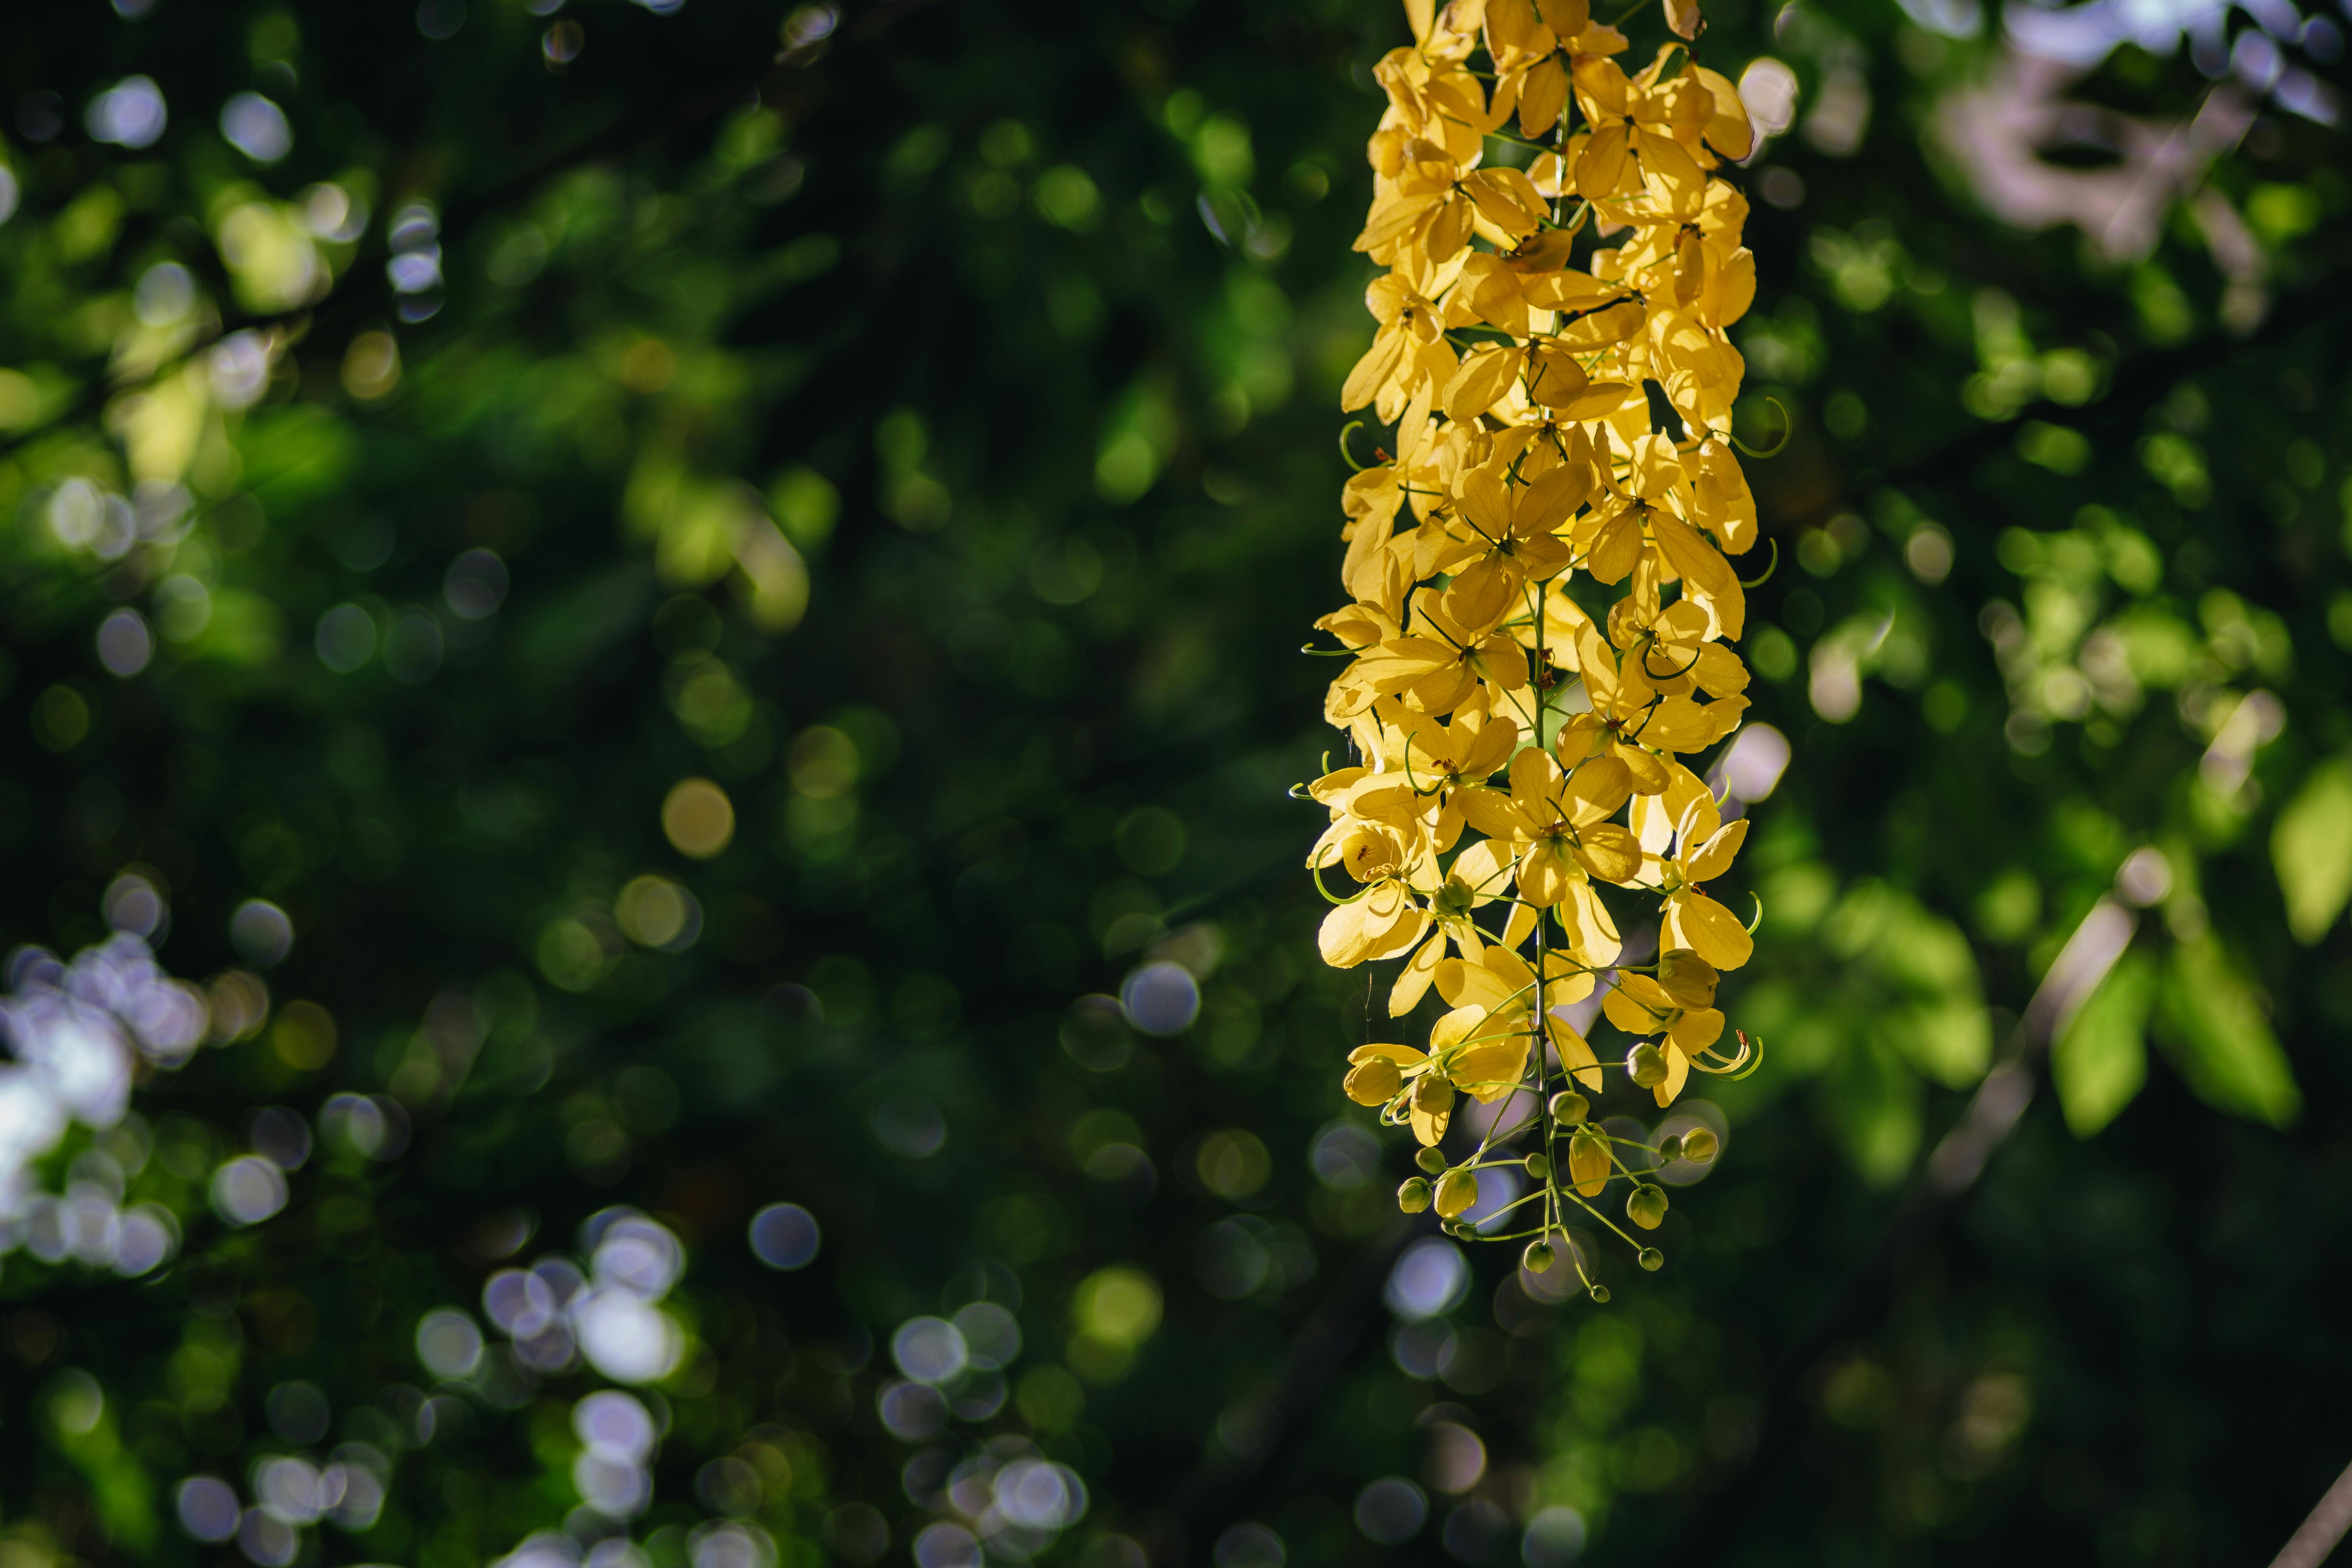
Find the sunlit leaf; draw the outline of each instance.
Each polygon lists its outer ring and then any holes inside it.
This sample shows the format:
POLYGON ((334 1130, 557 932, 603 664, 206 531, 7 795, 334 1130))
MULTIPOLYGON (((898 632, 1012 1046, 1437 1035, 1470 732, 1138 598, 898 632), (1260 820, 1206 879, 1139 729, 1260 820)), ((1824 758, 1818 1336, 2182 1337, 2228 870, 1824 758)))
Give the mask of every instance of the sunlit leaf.
POLYGON ((2209 937, 2179 945, 2168 966, 2162 984, 2159 1039, 2194 1093, 2216 1109, 2282 1127, 2296 1119, 2303 1100, 2291 1068, 2248 977, 2216 940, 2209 937))
POLYGON ((2270 842, 2273 862, 2285 902, 2289 928, 2304 945, 2316 944, 2352 900, 2352 759, 2337 758, 2313 770, 2291 802, 2279 813, 2270 842))
POLYGON ((2128 952, 2110 971, 2051 1047, 2051 1076, 2069 1128, 2079 1137, 2090 1137, 2107 1125, 2138 1093, 2146 1079, 2147 1023, 2155 1002, 2158 975, 2156 963, 2143 952, 2128 952))

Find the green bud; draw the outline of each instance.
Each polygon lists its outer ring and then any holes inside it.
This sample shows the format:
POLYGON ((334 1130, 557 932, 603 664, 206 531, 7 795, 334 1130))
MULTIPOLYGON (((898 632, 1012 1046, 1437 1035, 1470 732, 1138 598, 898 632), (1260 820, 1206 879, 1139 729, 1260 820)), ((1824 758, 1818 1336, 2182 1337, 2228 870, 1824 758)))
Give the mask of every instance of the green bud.
POLYGON ((1398 1188, 1397 1197, 1400 1209, 1406 1214, 1417 1214, 1429 1208, 1433 1200, 1432 1184, 1424 1178, 1415 1177, 1406 1181, 1398 1188))
POLYGON ((1719 1141, 1711 1130, 1702 1127, 1690 1129, 1682 1138, 1681 1158, 1696 1164, 1710 1163, 1719 1152, 1719 1141))
POLYGON ((1668 1208, 1667 1197, 1662 1188, 1652 1184, 1636 1185, 1628 1199, 1626 1212, 1634 1224, 1644 1229, 1656 1229, 1663 1222, 1668 1208))
POLYGON ((1550 1163, 1547 1155, 1539 1151, 1528 1154, 1524 1161, 1524 1168, 1530 1178, 1538 1182, 1545 1181, 1549 1174, 1550 1163))
POLYGON ((1539 1274, 1549 1271, 1554 1262, 1554 1250, 1548 1242, 1539 1239, 1528 1244, 1523 1252, 1522 1266, 1529 1271, 1539 1274))
POLYGON ((1597 1304, 1606 1305, 1611 1298, 1611 1293, 1606 1286, 1596 1284, 1591 1286, 1588 1293, 1591 1300, 1597 1304))
POLYGON ((1576 1125, 1585 1121, 1590 1112, 1590 1103, 1584 1095, 1571 1089, 1554 1095, 1549 1103, 1549 1111, 1554 1120, 1566 1125, 1576 1125))
POLYGON ((1664 1057, 1655 1044, 1644 1041, 1635 1045, 1628 1054, 1625 1064, 1630 1077, 1638 1087, 1653 1089, 1664 1082, 1668 1070, 1664 1057))
POLYGON ((1661 1141, 1658 1146, 1658 1153, 1661 1163, 1670 1163, 1683 1156, 1685 1140, 1679 1135, 1670 1135, 1661 1141))
POLYGON ((1637 1260, 1643 1269, 1654 1272, 1661 1268, 1664 1261, 1664 1257, 1662 1251, 1654 1247, 1645 1247, 1638 1254, 1637 1260))
POLYGON ((1415 1163, 1421 1170, 1432 1175, 1441 1174, 1446 1167, 1447 1162, 1443 1152, 1435 1147, 1424 1147, 1415 1153, 1415 1163))

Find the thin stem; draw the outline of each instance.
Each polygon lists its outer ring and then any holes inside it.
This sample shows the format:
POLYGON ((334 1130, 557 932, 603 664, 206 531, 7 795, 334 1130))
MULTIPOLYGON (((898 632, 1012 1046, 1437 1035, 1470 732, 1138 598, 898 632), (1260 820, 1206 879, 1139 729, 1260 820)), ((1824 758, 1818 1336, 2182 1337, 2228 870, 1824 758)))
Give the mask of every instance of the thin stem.
POLYGON ((1607 1215, 1596 1208, 1580 1194, 1570 1188, 1568 1194, 1595 1220, 1630 1245, 1640 1250, 1643 1244, 1633 1237, 1607 1215))

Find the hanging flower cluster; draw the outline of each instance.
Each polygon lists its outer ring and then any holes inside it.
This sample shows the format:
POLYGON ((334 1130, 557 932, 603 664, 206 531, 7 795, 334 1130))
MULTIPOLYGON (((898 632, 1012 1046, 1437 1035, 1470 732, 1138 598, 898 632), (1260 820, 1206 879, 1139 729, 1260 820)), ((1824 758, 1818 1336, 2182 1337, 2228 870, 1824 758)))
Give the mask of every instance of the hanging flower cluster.
POLYGON ((1336 904, 1320 929, 1322 956, 1335 967, 1402 957, 1387 1010, 1402 1018, 1434 987, 1447 1007, 1423 1047, 1370 1043, 1351 1054, 1345 1092, 1414 1132, 1423 1171, 1399 1193, 1408 1213, 1430 1207, 1465 1237, 1503 1229, 1493 1214, 1470 1226, 1480 1170, 1530 1131, 1528 1216, 1526 1266, 1548 1270, 1574 1209, 1627 1238, 1649 1269, 1664 1262, 1598 1206, 1619 1183, 1633 1226, 1655 1230, 1667 1204, 1652 1173, 1670 1161, 1711 1162, 1719 1143, 1705 1126, 1651 1143, 1599 1126, 1591 1103, 1613 1071, 1666 1108, 1694 1072, 1744 1073, 1756 1053, 1714 1005, 1718 974, 1748 960, 1750 929, 1704 889, 1728 870, 1746 833, 1690 764, 1740 725, 1748 673, 1728 646, 1744 626, 1743 584, 1727 560, 1758 542, 1758 515, 1729 434, 1743 364, 1726 335, 1755 291, 1743 196, 1710 170, 1749 154, 1754 135, 1735 87, 1693 57, 1699 19, 1685 0, 1663 0, 1675 38, 1633 76, 1617 63, 1628 37, 1591 19, 1586 0, 1406 0, 1416 38, 1376 68, 1390 104, 1369 146, 1377 193, 1358 247, 1388 269, 1367 291, 1379 333, 1345 384, 1343 405, 1394 426, 1393 447, 1346 485, 1343 582, 1354 603, 1318 622, 1349 658, 1326 702, 1357 758, 1310 786, 1332 818, 1308 864, 1336 904), (1600 1051, 1577 1027, 1598 985, 1605 1018, 1633 1043, 1600 1051), (1476 1148, 1451 1164, 1440 1146, 1456 1115, 1475 1115, 1476 1148), (1657 927, 1621 937, 1619 914, 1655 901, 1657 927), (1356 887, 1334 892, 1325 871, 1343 870, 1356 887))

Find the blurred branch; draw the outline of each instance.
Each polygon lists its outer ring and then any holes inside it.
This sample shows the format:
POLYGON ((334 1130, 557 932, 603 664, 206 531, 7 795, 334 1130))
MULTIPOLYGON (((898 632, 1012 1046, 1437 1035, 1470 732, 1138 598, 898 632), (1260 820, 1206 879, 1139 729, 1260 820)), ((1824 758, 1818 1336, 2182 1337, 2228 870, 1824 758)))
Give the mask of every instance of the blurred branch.
POLYGON ((2271 1568, 2318 1568, 2352 1526, 2352 1467, 2347 1467, 2324 1495, 2271 1564, 2271 1568))
MULTIPOLYGON (((1798 1418, 1821 1363, 1843 1342, 1871 1327, 1885 1313, 1904 1268, 1937 1238, 2030 1106, 2039 1085, 2039 1068, 2050 1046, 2123 954, 2136 930, 2138 915, 2112 896, 2102 898, 2078 925, 2029 1001, 2002 1060, 1987 1074, 1957 1122, 1938 1143, 1879 1239, 1783 1354, 1768 1384, 1766 1397, 1746 1458, 1693 1510, 1686 1522, 1650 1560, 1661 1565, 1716 1562, 1733 1539, 1735 1523, 1771 1472, 1773 1460, 1794 1447, 1775 1441, 1798 1418)), ((2347 1475, 2346 1506, 2352 1510, 2352 1473, 2347 1475)))
POLYGON ((1376 1320, 1381 1286, 1396 1258, 1409 1242, 1434 1231, 1435 1215, 1426 1213, 1396 1226, 1357 1254, 1347 1271, 1298 1331, 1264 1393, 1241 1408, 1239 1428, 1247 1434, 1246 1451, 1211 1440, 1203 1444, 1203 1460, 1175 1491, 1171 1506, 1184 1538, 1155 1554, 1158 1561, 1206 1562, 1210 1545, 1237 1517, 1269 1468, 1304 1433, 1306 1421, 1333 1380, 1355 1355, 1376 1320))

